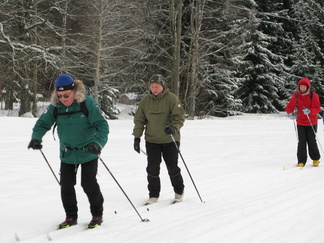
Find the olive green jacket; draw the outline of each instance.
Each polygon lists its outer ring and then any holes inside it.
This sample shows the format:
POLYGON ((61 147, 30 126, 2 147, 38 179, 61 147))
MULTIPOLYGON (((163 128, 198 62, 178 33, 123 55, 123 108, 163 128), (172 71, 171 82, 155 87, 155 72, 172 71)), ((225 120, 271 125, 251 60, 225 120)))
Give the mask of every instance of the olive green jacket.
POLYGON ((185 113, 183 108, 177 96, 169 91, 169 89, 163 89, 165 90, 155 97, 152 93, 145 95, 140 102, 137 110, 134 117, 134 125, 133 134, 135 138, 141 138, 145 129, 145 139, 147 142, 160 144, 173 142, 170 135, 165 134, 165 127, 172 126, 175 130, 175 134, 173 135, 176 141, 180 141, 180 129, 183 125, 185 120, 185 113))
POLYGON ((37 121, 33 129, 32 139, 37 139, 41 141, 46 132, 51 129, 55 122, 57 123, 57 130, 60 143, 60 157, 61 161, 70 164, 79 164, 88 162, 98 157, 97 155, 89 153, 87 151, 89 143, 93 142, 97 144, 102 148, 104 147, 108 139, 109 127, 107 122, 103 116, 96 101, 90 96, 83 95, 78 99, 69 107, 64 106, 61 102, 57 102, 54 106, 53 104, 49 105, 47 111, 43 113, 37 121), (54 116, 54 107, 58 108, 58 113, 80 111, 80 104, 83 100, 83 97, 88 111, 88 116, 82 113, 82 112, 64 115, 58 115, 56 120, 54 116))

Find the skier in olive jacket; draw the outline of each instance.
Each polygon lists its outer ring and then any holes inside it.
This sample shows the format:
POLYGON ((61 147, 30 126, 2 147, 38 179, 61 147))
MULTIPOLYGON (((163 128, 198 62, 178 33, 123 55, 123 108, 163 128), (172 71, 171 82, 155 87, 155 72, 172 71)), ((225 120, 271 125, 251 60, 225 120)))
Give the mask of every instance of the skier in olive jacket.
POLYGON ((75 189, 77 169, 81 164, 81 185, 89 200, 91 213, 93 217, 88 226, 91 228, 101 224, 103 211, 103 197, 98 183, 96 178, 98 163, 98 156, 108 140, 109 127, 107 122, 102 115, 98 105, 94 99, 86 94, 85 88, 83 84, 80 80, 74 80, 70 75, 62 74, 56 80, 55 85, 55 89, 52 94, 51 103, 47 109, 40 117, 33 128, 32 139, 27 148, 38 149, 42 149, 42 138, 45 134, 56 122, 58 135, 60 142, 60 157, 61 163, 60 174, 61 196, 66 215, 66 220, 58 226, 64 228, 77 224, 78 210, 75 189))
POLYGON ((171 136, 173 136, 179 148, 180 140, 180 129, 183 125, 185 119, 184 116, 184 110, 177 96, 169 91, 169 89, 165 88, 164 78, 160 75, 153 75, 149 81, 150 93, 143 97, 139 105, 134 118, 134 123, 135 125, 133 130, 134 140, 134 150, 140 154, 140 138, 145 130, 145 136, 147 156, 147 178, 148 182, 149 198, 145 204, 149 204, 157 202, 160 192, 161 186, 159 174, 160 175, 161 153, 166 164, 168 172, 175 194, 175 201, 183 201, 184 184, 180 169, 178 166, 178 149, 175 145, 171 136))
POLYGON ((320 155, 317 144, 316 139, 316 135, 318 120, 318 114, 321 108, 319 97, 315 92, 311 91, 311 85, 310 80, 306 78, 302 78, 297 84, 296 91, 292 96, 289 102, 286 107, 286 111, 291 119, 296 119, 297 123, 298 139, 297 155, 298 163, 297 167, 304 167, 307 161, 307 151, 306 147, 308 144, 309 155, 313 161, 313 166, 317 167, 319 164, 320 155), (295 113, 295 108, 297 110, 295 113))

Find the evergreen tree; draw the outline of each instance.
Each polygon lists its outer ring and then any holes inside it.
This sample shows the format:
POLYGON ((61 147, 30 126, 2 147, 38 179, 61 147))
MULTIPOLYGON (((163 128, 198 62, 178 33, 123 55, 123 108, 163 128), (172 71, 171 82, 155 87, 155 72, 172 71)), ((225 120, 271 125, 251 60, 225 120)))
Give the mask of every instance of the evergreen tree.
POLYGON ((197 106, 197 110, 200 111, 200 116, 204 114, 220 116, 225 116, 237 114, 242 109, 242 104, 240 99, 236 99, 234 95, 237 88, 237 81, 234 76, 236 70, 237 56, 239 52, 239 47, 242 43, 242 38, 237 37, 244 35, 244 27, 248 14, 244 8, 244 4, 249 4, 247 0, 245 3, 236 3, 234 0, 222 3, 210 2, 206 3, 205 18, 203 24, 201 49, 202 48, 204 55, 201 56, 200 73, 201 79, 203 80, 198 98, 197 106))
POLYGON ((324 40, 323 42, 324 34, 324 12, 323 8, 324 4, 322 1, 309 0, 311 1, 299 1, 293 6, 292 17, 294 20, 296 31, 294 36, 295 40, 293 46, 293 53, 292 57, 293 61, 292 69, 292 73, 296 75, 296 81, 303 77, 307 77, 312 81, 312 85, 314 89, 319 95, 321 99, 321 102, 324 102, 324 79, 323 81, 324 73, 324 40))
POLYGON ((277 111, 272 102, 278 98, 277 93, 276 80, 274 71, 276 66, 272 63, 277 60, 277 56, 275 55, 267 48, 272 40, 272 38, 258 30, 260 23, 260 19, 254 18, 251 21, 250 35, 245 39, 246 43, 242 45, 243 53, 242 62, 239 68, 239 75, 240 81, 237 93, 238 97, 242 100, 244 112, 253 113, 268 113, 277 111))
MULTIPOLYGON (((189 90, 195 88, 195 92, 191 94, 196 101, 196 115, 202 116, 207 115, 226 116, 238 113, 241 109, 242 105, 240 99, 235 98, 234 94, 237 87, 237 81, 234 75, 237 70, 237 56, 240 52, 239 48, 242 43, 245 30, 244 26, 249 12, 247 7, 253 6, 254 2, 249 0, 244 1, 206 1, 203 11, 203 16, 201 29, 199 34, 198 59, 196 85, 188 85, 189 90)), ((186 27, 190 30, 191 23, 184 26, 184 41, 185 53, 190 53, 190 49, 187 50, 191 43, 190 32, 186 31, 186 27)), ((188 58, 188 68, 191 64, 191 60, 188 58)))
POLYGON ((242 47, 243 53, 239 76, 240 80, 239 88, 236 93, 242 100, 245 112, 259 113, 269 113, 276 112, 284 109, 284 104, 280 102, 279 95, 286 94, 285 79, 281 74, 288 70, 285 64, 285 54, 279 46, 282 44, 287 45, 288 41, 278 17, 283 5, 278 4, 280 1, 255 1, 259 4, 255 15, 251 12, 249 33, 242 47))

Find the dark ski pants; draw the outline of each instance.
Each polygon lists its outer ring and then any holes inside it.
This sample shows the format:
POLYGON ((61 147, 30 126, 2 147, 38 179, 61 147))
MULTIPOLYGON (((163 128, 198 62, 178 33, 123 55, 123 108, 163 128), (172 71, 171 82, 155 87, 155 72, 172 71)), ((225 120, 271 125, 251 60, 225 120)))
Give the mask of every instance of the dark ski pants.
MULTIPOLYGON (((92 216, 102 216, 103 212, 103 204, 104 200, 98 183, 96 177, 98 165, 98 159, 94 159, 94 160, 81 164, 81 185, 88 198, 90 205, 90 209, 92 216)), ((72 218, 77 219, 78 215, 78 211, 76 195, 75 188, 77 171, 79 164, 76 165, 72 164, 68 164, 61 162, 60 176, 61 190, 61 197, 64 209, 65 209, 67 219, 68 218, 72 218)))
POLYGON ((311 126, 305 126, 297 125, 298 136, 298 140, 297 155, 298 163, 302 163, 306 164, 307 160, 307 145, 310 158, 313 160, 318 160, 320 159, 320 155, 316 140, 316 137, 314 131, 316 132, 317 130, 317 125, 311 126))
MULTIPOLYGON (((165 144, 158 144, 146 142, 147 160, 148 161, 146 170, 147 172, 148 187, 149 193, 149 197, 159 197, 160 192, 161 188, 160 177, 159 178, 160 172, 160 165, 162 161, 161 156, 162 155, 165 162, 174 192, 178 194, 182 194, 184 190, 184 185, 183 180, 180 169, 178 166, 178 150, 173 142, 165 144)), ((179 147, 179 142, 177 142, 177 143, 179 147)))

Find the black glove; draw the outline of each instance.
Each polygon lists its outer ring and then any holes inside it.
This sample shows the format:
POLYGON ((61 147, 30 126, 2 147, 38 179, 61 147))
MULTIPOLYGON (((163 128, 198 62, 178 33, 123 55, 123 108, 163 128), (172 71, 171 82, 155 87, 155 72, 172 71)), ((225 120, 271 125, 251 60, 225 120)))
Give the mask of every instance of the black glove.
POLYGON ((28 147, 28 149, 32 148, 34 150, 38 150, 42 149, 42 145, 40 140, 34 139, 32 139, 29 144, 28 147))
POLYGON ((166 127, 165 129, 165 133, 169 135, 172 134, 176 133, 175 132, 175 129, 174 128, 170 126, 171 127, 166 127))
POLYGON ((96 155, 100 154, 101 150, 100 146, 96 143, 93 142, 88 145, 88 149, 87 152, 89 153, 96 154, 96 155))
POLYGON ((139 153, 140 153, 140 138, 134 138, 134 150, 139 153))

